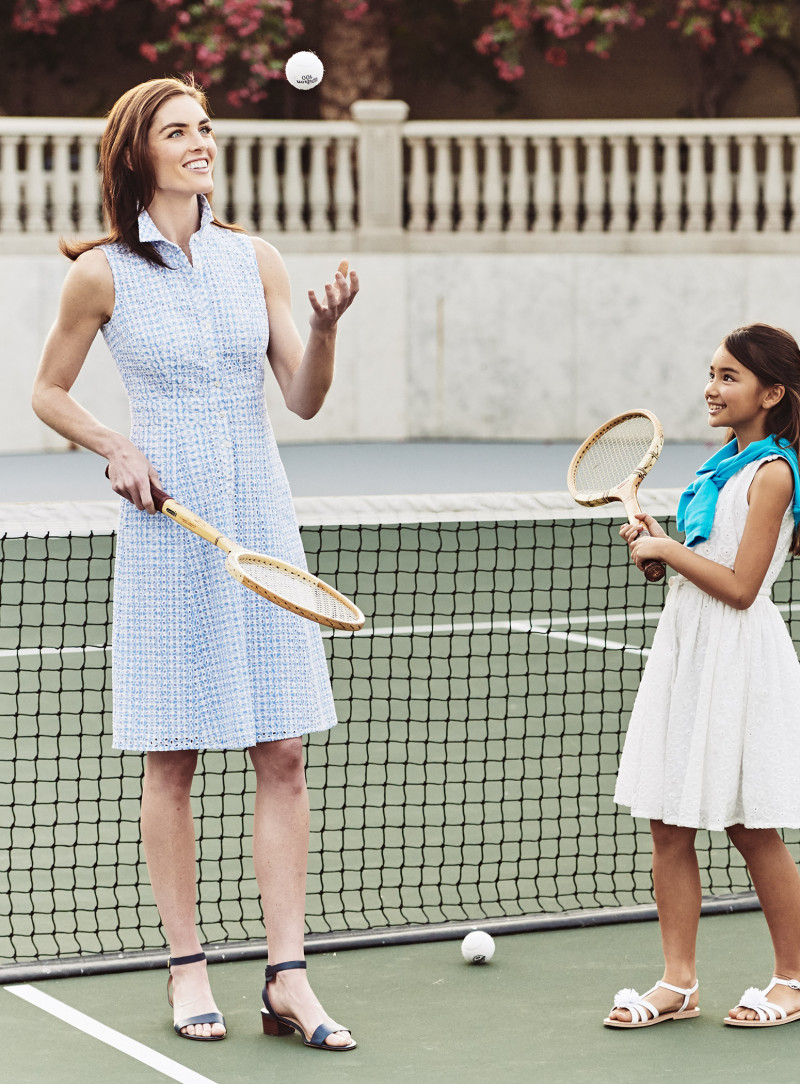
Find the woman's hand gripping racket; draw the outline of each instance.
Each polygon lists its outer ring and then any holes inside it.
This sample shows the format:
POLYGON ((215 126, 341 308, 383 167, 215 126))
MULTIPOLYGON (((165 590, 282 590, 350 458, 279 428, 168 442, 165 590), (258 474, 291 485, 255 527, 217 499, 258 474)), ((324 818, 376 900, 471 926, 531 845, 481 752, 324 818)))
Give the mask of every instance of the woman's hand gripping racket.
MULTIPOLYGON (((575 454, 569 468, 567 482, 570 494, 577 503, 587 506, 598 506, 618 500, 623 503, 629 522, 634 525, 641 525, 636 516, 642 512, 636 497, 639 485, 655 463, 663 447, 663 430, 657 417, 648 410, 633 410, 621 414, 608 421, 587 438, 575 454)), ((667 568, 660 560, 649 560, 642 565, 647 581, 656 582, 664 577, 667 568)))
POLYGON ((241 584, 268 600, 303 617, 329 627, 349 631, 359 630, 364 624, 365 617, 358 607, 328 584, 307 572, 273 557, 245 550, 162 490, 151 484, 151 492, 156 509, 181 526, 215 545, 226 554, 225 569, 241 584))

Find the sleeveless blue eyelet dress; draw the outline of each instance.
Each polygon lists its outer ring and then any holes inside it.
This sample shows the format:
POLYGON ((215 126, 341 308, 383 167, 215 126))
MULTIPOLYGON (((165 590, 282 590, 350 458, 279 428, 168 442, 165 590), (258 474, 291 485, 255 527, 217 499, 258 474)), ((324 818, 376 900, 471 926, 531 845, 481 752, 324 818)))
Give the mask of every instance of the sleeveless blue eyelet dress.
MULTIPOLYGON (((145 211, 139 217, 139 239, 153 243, 170 267, 153 266, 121 243, 102 246, 114 277, 116 305, 102 332, 126 387, 131 406, 131 440, 154 463, 166 491, 241 545, 307 567, 288 484, 266 411, 263 385, 269 323, 254 247, 246 235, 215 226, 209 203, 201 196, 201 226, 191 240, 192 263, 178 246, 165 240, 145 211)), ((241 748, 330 728, 337 722, 319 626, 262 599, 237 583, 225 570, 223 552, 159 514, 152 516, 121 500, 114 589, 113 670, 113 747, 132 751, 241 748)))

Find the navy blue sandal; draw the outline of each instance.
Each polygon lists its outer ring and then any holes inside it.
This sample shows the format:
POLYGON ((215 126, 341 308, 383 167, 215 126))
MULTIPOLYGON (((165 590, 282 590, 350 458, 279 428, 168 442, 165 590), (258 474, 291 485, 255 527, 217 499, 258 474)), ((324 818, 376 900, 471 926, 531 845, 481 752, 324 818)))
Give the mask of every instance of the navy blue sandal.
POLYGON ((306 960, 285 962, 267 967, 265 971, 265 984, 262 994, 264 1007, 261 1011, 263 1032, 268 1035, 277 1036, 291 1034, 294 1030, 301 1035, 304 1045, 318 1049, 334 1052, 346 1052, 356 1048, 356 1042, 352 1041, 347 1045, 332 1046, 324 1042, 328 1036, 337 1032, 346 1032, 350 1034, 349 1029, 337 1025, 331 1026, 321 1023, 309 1039, 299 1023, 291 1018, 279 1015, 270 1004, 267 986, 279 972, 290 969, 306 969, 306 960))
MULTIPOLYGON (((224 1017, 220 1013, 214 1012, 191 1017, 174 1024, 174 1030, 182 1038, 198 1041, 217 1041, 224 1039, 227 1035, 214 1035, 204 1036, 185 1033, 182 1029, 191 1025, 210 1024, 218 1023, 226 1027, 224 1017)), ((169 958, 167 966, 170 970, 173 965, 182 965, 196 963, 206 960, 206 956, 204 952, 188 956, 175 958, 169 958)), ((173 1007, 172 986, 173 980, 170 972, 167 987, 168 1004, 173 1007)))

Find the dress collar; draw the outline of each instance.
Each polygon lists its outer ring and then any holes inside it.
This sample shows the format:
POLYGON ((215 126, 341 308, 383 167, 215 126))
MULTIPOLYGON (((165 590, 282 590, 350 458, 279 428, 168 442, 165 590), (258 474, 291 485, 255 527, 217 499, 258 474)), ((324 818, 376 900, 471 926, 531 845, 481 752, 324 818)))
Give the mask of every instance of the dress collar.
MULTIPOLYGON (((138 217, 138 225, 139 241, 144 242, 159 242, 176 247, 175 243, 167 240, 158 229, 147 211, 143 209, 138 217)), ((213 212, 206 197, 202 194, 197 196, 201 215, 199 230, 194 234, 193 238, 203 233, 213 221, 213 212)))

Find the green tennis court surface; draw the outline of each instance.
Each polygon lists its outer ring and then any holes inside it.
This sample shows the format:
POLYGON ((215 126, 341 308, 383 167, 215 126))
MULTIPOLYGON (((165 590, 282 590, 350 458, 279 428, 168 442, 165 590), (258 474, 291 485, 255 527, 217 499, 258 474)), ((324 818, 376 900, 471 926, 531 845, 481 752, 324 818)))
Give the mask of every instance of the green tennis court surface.
MULTIPOLYGON (((446 936, 455 922, 487 927, 650 903, 649 838, 611 801, 619 749, 664 595, 631 567, 612 521, 536 513, 435 516, 425 500, 417 520, 307 524, 302 529, 311 568, 357 600, 369 619, 362 633, 325 636, 341 726, 306 743, 313 826, 307 911, 310 947, 352 944, 352 936, 446 936)), ((181 1042, 171 1031, 163 970, 33 982, 33 1002, 42 994, 83 1013, 77 1028, 7 989, 0 989, 3 1018, 13 1037, 7 1077, 14 1082, 171 1079, 222 1084, 263 1074, 283 1080, 433 1081, 635 1081, 686 1072, 687 1052, 699 1079, 766 1080, 764 1065, 779 1075, 800 1052, 800 1028, 773 1029, 763 1037, 722 1028, 719 1021, 746 986, 768 982, 772 954, 760 914, 704 918, 700 943, 703 1019, 650 1029, 641 1035, 605 1031, 600 1024, 618 987, 648 988, 660 976, 658 932, 651 922, 500 937, 492 965, 470 969, 451 940, 309 955, 315 986, 332 1013, 352 1027, 361 1046, 353 1055, 327 1055, 260 1034, 261 964, 255 960, 214 964, 215 992, 231 1027, 231 1038, 218 1045, 181 1042), (127 1053, 123 1035, 171 1060, 158 1066, 140 1046, 127 1053), (104 1044, 91 1020, 113 1030, 104 1044)), ((76 959, 78 967, 165 948, 139 846, 140 756, 110 750, 110 653, 113 592, 113 538, 107 529, 92 533, 8 533, 0 544, 0 709, 6 722, 0 736, 0 979, 19 984, 19 966, 43 969, 76 959)), ((260 910, 248 852, 252 783, 243 752, 205 753, 194 796, 199 832, 201 938, 219 958, 240 948, 263 952, 260 910)), ((750 882, 721 835, 699 835, 704 891, 717 896, 748 892, 750 882)), ((794 633, 800 594, 789 566, 773 592, 794 633)))
MULTIPOLYGON (((351 951, 309 958, 310 973, 326 1006, 352 1029, 360 1047, 341 1057, 304 1049, 296 1037, 268 1038, 261 1034, 259 1016, 262 969, 257 962, 217 965, 211 970, 215 991, 230 1028, 230 1037, 220 1044, 189 1043, 174 1036, 165 996, 165 973, 143 972, 37 983, 33 988, 190 1069, 214 1084, 252 1084, 253 1079, 303 1084, 310 1080, 383 1084, 412 1080, 425 1084, 516 1084, 524 1080, 553 1084, 639 1084, 644 1080, 738 1081, 755 1084, 795 1078, 800 1050, 800 1023, 766 1031, 724 1028, 720 1021, 747 985, 765 985, 770 975, 771 945, 760 913, 702 918, 699 943, 701 1018, 648 1028, 637 1034, 604 1029, 601 1024, 617 989, 628 985, 644 991, 661 975, 658 929, 654 922, 498 937, 495 959, 484 968, 464 964, 456 942, 351 951)), ((81 1084, 92 1078, 107 1084, 144 1084, 183 1079, 175 1069, 166 1074, 48 1014, 0 988, 5 1032, 3 1078, 11 1084, 81 1084)))

